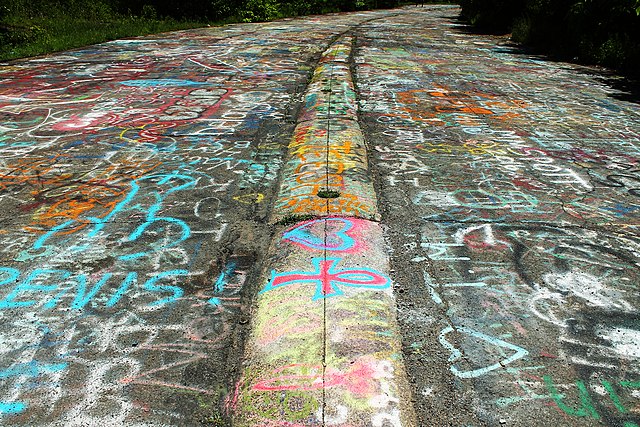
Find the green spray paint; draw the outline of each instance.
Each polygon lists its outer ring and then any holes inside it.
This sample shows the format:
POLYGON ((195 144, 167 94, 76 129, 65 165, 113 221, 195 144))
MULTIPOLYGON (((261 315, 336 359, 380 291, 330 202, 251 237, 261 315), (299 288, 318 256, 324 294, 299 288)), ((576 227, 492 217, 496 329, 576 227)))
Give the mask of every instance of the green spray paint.
POLYGON ((565 394, 559 393, 550 376, 544 376, 543 378, 553 400, 555 401, 559 408, 569 415, 581 417, 591 417, 595 419, 600 419, 600 416, 594 407, 584 382, 580 380, 576 381, 576 385, 579 391, 579 396, 581 403, 581 407, 575 409, 568 406, 564 403, 565 394))

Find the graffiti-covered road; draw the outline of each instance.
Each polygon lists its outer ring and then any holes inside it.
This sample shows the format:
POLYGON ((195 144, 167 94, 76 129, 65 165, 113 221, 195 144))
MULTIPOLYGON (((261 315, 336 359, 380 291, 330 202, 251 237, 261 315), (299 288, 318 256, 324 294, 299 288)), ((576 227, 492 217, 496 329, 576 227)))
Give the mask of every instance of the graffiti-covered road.
POLYGON ((0 65, 0 425, 23 426, 401 426, 511 426, 554 425, 639 427, 640 415, 640 107, 608 85, 601 71, 522 54, 503 37, 471 35, 458 23, 456 7, 436 6, 304 18, 194 30, 112 42, 73 51, 0 65))
POLYGON ((0 192, 1 211, 0 320, 0 422, 16 425, 204 425, 222 422, 221 403, 232 388, 242 352, 242 328, 248 323, 248 307, 258 285, 247 282, 259 266, 272 236, 265 220, 282 160, 282 150, 293 131, 300 94, 327 42, 359 20, 345 17, 330 23, 322 19, 204 29, 110 43, 0 67, 0 192))
POLYGON ((370 148, 383 223, 387 225, 401 325, 405 359, 411 379, 421 425, 604 425, 632 427, 640 424, 640 267, 640 109, 637 103, 619 101, 614 90, 602 83, 596 71, 519 54, 499 39, 466 34, 455 25, 451 10, 430 15, 402 15, 389 19, 383 27, 372 23, 363 27, 355 60, 363 126, 370 148))

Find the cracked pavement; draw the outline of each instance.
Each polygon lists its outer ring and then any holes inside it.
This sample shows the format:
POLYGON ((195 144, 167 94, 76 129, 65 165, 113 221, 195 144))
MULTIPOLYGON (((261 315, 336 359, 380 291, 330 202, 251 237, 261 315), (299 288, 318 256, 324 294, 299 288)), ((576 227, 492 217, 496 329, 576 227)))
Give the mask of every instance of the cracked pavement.
MULTIPOLYGON (((288 200, 278 198, 289 144, 298 121, 307 120, 305 93, 323 50, 346 34, 354 48, 348 62, 355 90, 345 109, 361 128, 376 199, 375 236, 357 235, 384 257, 397 308, 385 311, 335 298, 339 313, 354 311, 362 322, 384 320, 371 336, 386 339, 396 318, 402 345, 388 355, 396 363, 403 359, 409 387, 401 405, 413 405, 419 426, 567 425, 637 427, 640 423, 640 220, 640 104, 615 88, 616 78, 599 69, 558 62, 520 52, 503 37, 470 34, 457 20, 458 9, 447 5, 310 17, 194 30, 126 40, 0 65, 0 425, 131 425, 229 425, 234 393, 241 388, 242 360, 257 295, 265 286, 266 267, 281 226, 269 221, 288 200)), ((256 394, 259 425, 346 425, 348 406, 380 408, 379 391, 358 376, 381 377, 361 362, 350 371, 339 364, 323 373, 348 391, 334 394, 326 416, 313 420, 315 401, 306 400, 304 379, 288 377, 275 394, 256 394), (272 404, 285 402, 287 408, 273 411, 272 404)), ((397 425, 399 419, 378 415, 349 425, 397 425)), ((273 334, 289 334, 290 342, 304 341, 304 327, 282 327, 273 334)), ((317 246, 310 230, 321 226, 312 220, 295 238, 317 246)), ((331 336, 340 352, 358 347, 346 335, 331 336)), ((343 233, 346 218, 323 223, 343 233)), ((282 302, 287 311, 303 303, 282 302)), ((303 272, 309 260, 297 258, 303 272)))
POLYGON ((525 55, 504 38, 472 35, 456 23, 454 9, 440 9, 441 18, 423 19, 418 27, 415 16, 402 15, 387 20, 384 26, 366 25, 361 30, 355 64, 361 119, 367 140, 383 224, 387 225, 403 340, 405 360, 413 390, 420 425, 637 425, 640 415, 638 396, 640 326, 638 319, 640 184, 640 110, 637 103, 624 102, 596 70, 525 55))

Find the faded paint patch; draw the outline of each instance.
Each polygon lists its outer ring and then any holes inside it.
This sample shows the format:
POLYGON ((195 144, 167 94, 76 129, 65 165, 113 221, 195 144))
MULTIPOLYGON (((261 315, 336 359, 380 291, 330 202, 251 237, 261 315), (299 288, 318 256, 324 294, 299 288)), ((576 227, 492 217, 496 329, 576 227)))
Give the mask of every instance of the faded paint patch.
POLYGON ((617 310, 624 310, 629 311, 633 310, 633 306, 623 299, 621 293, 610 288, 605 285, 597 278, 587 273, 575 272, 570 271, 565 273, 549 273, 544 275, 543 279, 546 285, 559 291, 565 294, 570 294, 587 302, 588 305, 617 310))
POLYGON ((636 359, 640 359, 640 331, 621 327, 613 329, 603 329, 597 332, 599 336, 611 342, 613 348, 621 357, 636 359))

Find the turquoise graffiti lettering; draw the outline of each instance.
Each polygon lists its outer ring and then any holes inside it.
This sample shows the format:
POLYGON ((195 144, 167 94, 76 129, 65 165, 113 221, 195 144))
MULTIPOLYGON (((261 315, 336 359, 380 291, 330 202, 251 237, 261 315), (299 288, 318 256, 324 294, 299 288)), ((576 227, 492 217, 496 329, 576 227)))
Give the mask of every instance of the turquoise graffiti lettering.
MULTIPOLYGON (((213 289, 215 293, 219 294, 223 292, 227 283, 228 279, 233 276, 237 266, 237 262, 231 261, 225 267, 218 277, 214 285, 213 289)), ((217 306, 221 304, 221 298, 213 297, 208 300, 209 304, 217 306)))
MULTIPOLYGON (((42 364, 36 361, 30 361, 32 362, 17 364, 5 369, 0 369, 0 379, 7 379, 13 377, 20 377, 25 376, 32 377, 36 377, 65 370, 69 364, 65 363, 47 364, 42 364)), ((0 402, 0 415, 13 415, 21 413, 25 411, 28 406, 22 402, 0 402)))
POLYGON ((465 334, 483 341, 496 347, 513 351, 513 354, 488 366, 468 371, 459 370, 455 365, 451 365, 450 369, 453 374, 461 378, 476 378, 484 375, 501 368, 511 363, 528 355, 528 351, 518 346, 492 336, 487 335, 469 328, 459 326, 454 329, 452 326, 448 326, 442 330, 439 336, 439 340, 442 346, 448 349, 452 353, 449 358, 449 362, 455 362, 463 357, 462 352, 446 340, 446 335, 454 331, 465 334))
POLYGON ((124 86, 135 87, 140 87, 144 88, 149 87, 179 87, 200 86, 204 86, 208 85, 207 83, 188 80, 176 79, 141 79, 137 80, 126 80, 119 83, 124 86))
MULTIPOLYGON (((188 238, 191 234, 190 227, 183 221, 176 218, 158 215, 163 206, 164 200, 170 195, 178 191, 184 190, 195 186, 196 180, 189 176, 180 174, 175 171, 168 174, 160 174, 147 176, 131 182, 130 189, 123 200, 118 203, 109 213, 102 218, 89 217, 85 218, 68 220, 52 228, 37 239, 30 251, 24 251, 18 258, 22 260, 48 255, 51 251, 47 247, 53 237, 76 226, 79 221, 89 223, 92 227, 86 237, 90 239, 97 237, 107 224, 112 223, 118 214, 128 209, 142 209, 141 205, 133 205, 133 201, 140 192, 140 182, 149 181, 161 186, 169 185, 168 189, 162 188, 151 193, 156 202, 147 208, 144 222, 140 225, 123 240, 127 242, 134 242, 141 238, 143 234, 153 226, 171 226, 177 229, 177 234, 171 241, 160 244, 153 244, 141 251, 130 254, 118 256, 118 260, 130 261, 176 246, 188 238)), ((71 246, 70 250, 76 252, 88 249, 90 245, 71 246)))
POLYGON ((182 296, 184 292, 182 288, 178 286, 160 285, 156 285, 157 282, 171 276, 185 276, 190 273, 186 270, 173 270, 171 271, 163 272, 147 280, 144 285, 144 289, 154 292, 171 292, 173 295, 163 299, 149 304, 151 306, 157 306, 174 302, 182 296))
POLYGON ((137 280, 138 276, 136 272, 129 272, 124 280, 122 281, 120 286, 116 292, 106 303, 106 307, 112 307, 116 305, 119 301, 126 293, 129 289, 131 285, 135 283, 137 284, 137 280))
MULTIPOLYGON (((44 293, 51 293, 59 290, 59 281, 48 284, 42 284, 43 277, 47 278, 58 275, 63 282, 72 274, 65 270, 43 269, 36 269, 22 282, 11 291, 0 303, 0 309, 26 307, 36 305, 38 300, 16 301, 14 300, 23 294, 35 294, 40 297, 44 293)), ((44 306, 46 308, 53 308, 59 299, 65 291, 64 290, 51 300, 47 301, 44 306)))
POLYGON ((68 293, 75 289, 75 294, 69 305, 70 309, 81 310, 99 298, 106 308, 114 307, 133 287, 152 293, 169 293, 167 297, 148 303, 148 306, 155 307, 173 303, 183 296, 184 292, 180 286, 163 284, 159 283, 179 276, 188 276, 189 272, 185 270, 172 270, 158 273, 146 280, 142 285, 138 287, 138 272, 129 272, 123 278, 114 293, 112 286, 108 292, 105 288, 113 278, 114 273, 106 273, 95 282, 93 286, 89 286, 87 276, 83 274, 72 275, 69 270, 37 269, 20 281, 20 272, 16 269, 5 267, 0 267, 0 286, 15 282, 19 283, 0 301, 0 309, 7 309, 24 308, 37 306, 42 310, 52 309, 58 306, 63 297, 68 293), (113 293, 106 298, 106 292, 113 293))
POLYGON ((0 415, 9 415, 18 414, 25 411, 27 406, 21 402, 0 402, 0 415))
POLYGON ((87 280, 84 275, 80 275, 77 277, 78 285, 75 298, 71 306, 72 309, 82 309, 89 303, 108 281, 111 277, 113 273, 106 273, 91 289, 89 292, 86 292, 87 280))

